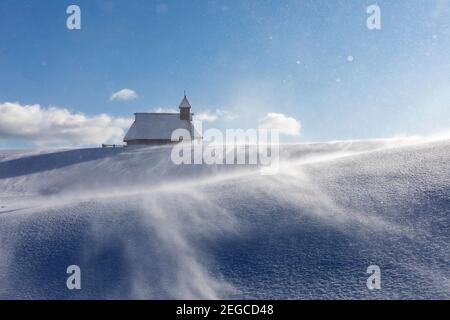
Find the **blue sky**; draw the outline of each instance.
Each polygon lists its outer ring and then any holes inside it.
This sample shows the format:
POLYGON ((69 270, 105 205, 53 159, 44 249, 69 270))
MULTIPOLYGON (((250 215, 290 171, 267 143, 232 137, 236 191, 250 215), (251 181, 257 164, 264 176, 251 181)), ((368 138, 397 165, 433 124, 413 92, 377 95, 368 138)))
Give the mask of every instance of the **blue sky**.
MULTIPOLYGON (((250 128, 258 126, 258 121, 271 112, 293 117, 301 123, 301 136, 284 136, 285 141, 318 141, 391 137, 397 135, 429 134, 449 129, 450 115, 450 11, 448 0, 348 1, 340 0, 255 1, 181 0, 174 1, 122 0, 110 1, 102 0, 48 1, 2 0, 0 4, 0 104, 10 102, 25 105, 39 104, 43 108, 55 106, 83 113, 88 117, 104 113, 114 117, 131 117, 134 112, 177 107, 186 89, 195 114, 220 109, 234 115, 233 120, 221 119, 207 125, 220 128, 250 128), (71 3, 81 7, 82 30, 66 29, 66 9, 71 3), (382 30, 368 30, 366 7, 377 3, 381 9, 382 30), (133 89, 140 97, 131 101, 110 101, 111 94, 123 88, 133 89)), ((27 146, 26 140, 3 134, 0 147, 27 146)))

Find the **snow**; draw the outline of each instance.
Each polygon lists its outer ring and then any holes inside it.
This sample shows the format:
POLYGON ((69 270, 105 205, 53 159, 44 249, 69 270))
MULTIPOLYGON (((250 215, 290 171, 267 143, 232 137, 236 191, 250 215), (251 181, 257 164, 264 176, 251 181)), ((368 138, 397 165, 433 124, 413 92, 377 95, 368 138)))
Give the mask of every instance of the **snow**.
POLYGON ((261 176, 257 167, 242 165, 173 165, 170 160, 170 147, 131 147, 115 149, 71 149, 0 151, 0 299, 54 298, 61 299, 103 298, 107 299, 224 298, 324 299, 337 298, 377 299, 450 298, 450 140, 427 140, 418 138, 365 141, 345 141, 315 144, 282 145, 279 175, 261 176), (82 273, 82 290, 66 290, 66 267, 73 264, 80 265, 82 273), (381 266, 382 290, 369 291, 366 286, 366 268, 373 264, 381 266))

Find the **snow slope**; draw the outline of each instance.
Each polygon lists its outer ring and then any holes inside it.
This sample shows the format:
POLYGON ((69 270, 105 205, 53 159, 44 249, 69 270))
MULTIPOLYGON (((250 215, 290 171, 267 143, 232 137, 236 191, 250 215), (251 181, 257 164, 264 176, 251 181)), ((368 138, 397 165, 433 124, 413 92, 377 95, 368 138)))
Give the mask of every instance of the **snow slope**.
POLYGON ((273 176, 264 176, 253 166, 173 165, 170 160, 170 147, 110 149, 65 149, 21 151, 0 151, 0 299, 54 298, 58 299, 103 298, 109 299, 220 298, 328 299, 333 298, 377 299, 382 298, 450 298, 450 140, 401 140, 357 141, 282 146, 280 173, 273 176), (72 264, 80 265, 82 272, 82 291, 66 290, 66 267, 72 264), (382 269, 382 290, 371 291, 366 288, 366 268, 373 263, 382 269))

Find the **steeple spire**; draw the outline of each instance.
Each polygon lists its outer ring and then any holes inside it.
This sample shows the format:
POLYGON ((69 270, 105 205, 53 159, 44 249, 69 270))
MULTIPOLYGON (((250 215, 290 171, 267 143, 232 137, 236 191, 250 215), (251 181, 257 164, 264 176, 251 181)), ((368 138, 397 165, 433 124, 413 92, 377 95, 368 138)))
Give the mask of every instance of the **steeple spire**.
POLYGON ((179 106, 180 109, 185 108, 189 108, 190 110, 191 106, 188 100, 186 95, 185 94, 179 106))
POLYGON ((183 120, 191 120, 191 111, 190 113, 191 106, 186 96, 186 92, 184 90, 184 96, 179 106, 180 112, 180 119, 183 120))

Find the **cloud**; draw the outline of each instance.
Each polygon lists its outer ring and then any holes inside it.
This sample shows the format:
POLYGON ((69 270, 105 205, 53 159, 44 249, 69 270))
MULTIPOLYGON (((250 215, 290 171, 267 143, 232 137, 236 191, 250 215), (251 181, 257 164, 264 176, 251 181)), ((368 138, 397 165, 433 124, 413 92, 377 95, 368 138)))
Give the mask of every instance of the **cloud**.
POLYGON ((237 116, 233 114, 226 110, 218 109, 216 109, 213 113, 208 110, 195 115, 195 120, 200 121, 209 122, 211 123, 216 121, 220 119, 227 120, 232 120, 236 118, 237 116))
POLYGON ((157 108, 152 110, 153 113, 178 113, 179 111, 173 108, 169 108, 159 107, 157 108))
POLYGON ((208 113, 209 112, 203 112, 194 116, 195 120, 198 121, 210 122, 210 123, 214 122, 218 119, 217 115, 208 113))
POLYGON ((17 139, 29 141, 37 145, 94 145, 104 143, 121 143, 126 129, 131 125, 133 119, 121 118, 115 118, 106 114, 102 114, 89 117, 81 113, 73 113, 67 109, 55 107, 43 108, 39 105, 21 105, 17 103, 0 103, 0 139, 17 139))
POLYGON ((285 115, 280 113, 268 113, 263 119, 259 120, 259 129, 274 129, 279 130, 279 134, 292 135, 300 135, 301 126, 300 122, 294 118, 285 115))
MULTIPOLYGON (((232 120, 236 118, 237 116, 233 114, 226 110, 218 109, 217 109, 213 112, 212 112, 208 110, 194 115, 194 120, 197 121, 201 121, 211 123, 215 122, 218 120, 232 120)), ((156 113, 179 113, 179 110, 169 107, 157 107, 159 108, 152 109, 151 112, 156 113)))
MULTIPOLYGON (((218 109, 217 109, 213 112, 212 112, 208 110, 194 115, 194 120, 198 121, 202 121, 211 123, 215 122, 220 119, 225 120, 232 120, 236 118, 237 116, 231 113, 226 110, 218 109)), ((157 107, 159 108, 152 109, 151 112, 156 113, 179 113, 179 110, 169 107, 157 107)))
POLYGON ((122 89, 112 94, 110 98, 110 101, 121 100, 119 101, 124 101, 133 100, 138 98, 138 96, 136 92, 130 89, 122 89))

